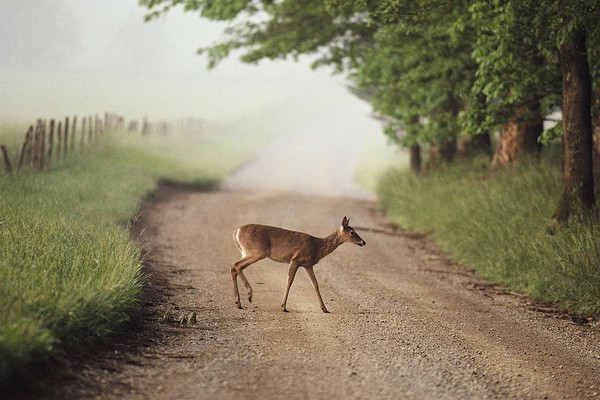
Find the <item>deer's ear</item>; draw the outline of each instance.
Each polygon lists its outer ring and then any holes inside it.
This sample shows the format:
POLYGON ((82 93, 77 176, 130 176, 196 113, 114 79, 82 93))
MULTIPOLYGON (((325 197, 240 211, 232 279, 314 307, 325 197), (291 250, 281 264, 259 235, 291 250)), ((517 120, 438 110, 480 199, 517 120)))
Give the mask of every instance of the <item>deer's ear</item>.
POLYGON ((348 218, 344 216, 342 222, 342 226, 345 227, 349 225, 349 220, 348 218))

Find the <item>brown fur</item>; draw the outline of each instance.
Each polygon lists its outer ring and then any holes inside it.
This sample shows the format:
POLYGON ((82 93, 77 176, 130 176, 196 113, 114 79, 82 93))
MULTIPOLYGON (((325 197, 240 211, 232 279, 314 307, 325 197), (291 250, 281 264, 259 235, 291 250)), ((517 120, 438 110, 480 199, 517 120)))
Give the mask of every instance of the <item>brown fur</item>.
POLYGON ((269 258, 277 262, 289 263, 288 282, 282 303, 283 311, 287 311, 286 306, 288 294, 296 272, 299 267, 304 267, 318 296, 321 308, 324 312, 328 312, 321 297, 318 287, 318 283, 314 274, 313 266, 343 243, 350 242, 362 246, 367 243, 349 226, 349 220, 344 216, 342 224, 335 232, 324 238, 315 237, 304 233, 266 225, 252 224, 245 225, 237 229, 234 233, 234 240, 243 256, 231 268, 231 272, 235 298, 237 307, 242 309, 237 282, 238 274, 248 290, 248 300, 252 302, 252 288, 242 271, 252 264, 264 258, 269 258))

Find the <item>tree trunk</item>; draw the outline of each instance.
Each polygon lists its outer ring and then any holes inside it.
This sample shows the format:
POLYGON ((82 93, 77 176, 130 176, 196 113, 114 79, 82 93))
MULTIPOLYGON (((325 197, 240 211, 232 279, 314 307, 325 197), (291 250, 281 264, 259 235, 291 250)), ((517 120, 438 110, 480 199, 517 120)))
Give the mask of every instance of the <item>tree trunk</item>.
POLYGON ((492 156, 491 142, 489 132, 484 134, 470 135, 469 136, 463 135, 458 137, 457 152, 458 157, 473 157, 480 154, 484 154, 490 157, 492 156))
POLYGON ((594 190, 592 152, 591 88, 591 80, 587 56, 585 31, 578 30, 565 40, 559 50, 562 79, 563 150, 563 187, 561 199, 553 217, 555 223, 565 223, 571 215, 584 215, 594 207, 594 190))
POLYGON ((596 88, 593 92, 593 112, 592 116, 593 120, 593 162, 594 168, 593 168, 595 180, 596 183, 600 178, 600 88, 596 88))
POLYGON ((538 141, 538 137, 543 133, 543 119, 540 117, 533 121, 520 121, 518 122, 511 120, 500 129, 500 133, 492 161, 492 167, 503 166, 514 163, 522 154, 532 153, 536 153, 540 151, 541 147, 538 141))
POLYGON ((421 148, 419 144, 414 144, 410 146, 409 153, 409 158, 410 168, 413 173, 418 174, 420 173, 421 169, 422 160, 421 157, 421 148))
POLYGON ((427 161, 425 166, 426 170, 433 170, 440 166, 441 162, 452 162, 456 155, 457 147, 455 138, 443 141, 440 145, 432 145, 430 150, 429 157, 427 161))
POLYGON ((457 146, 456 139, 452 138, 451 140, 446 140, 441 144, 440 149, 440 157, 442 161, 448 162, 452 162, 456 155, 457 150, 457 146))

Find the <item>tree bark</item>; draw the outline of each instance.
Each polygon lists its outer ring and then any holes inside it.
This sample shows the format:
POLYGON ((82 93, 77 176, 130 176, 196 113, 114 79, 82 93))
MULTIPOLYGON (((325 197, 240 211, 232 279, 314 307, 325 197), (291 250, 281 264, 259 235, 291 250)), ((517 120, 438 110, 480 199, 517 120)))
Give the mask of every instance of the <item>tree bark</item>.
POLYGON ((539 152, 541 148, 537 138, 543 133, 543 119, 540 117, 532 121, 517 121, 511 120, 500 129, 500 133, 492 161, 492 167, 503 166, 511 164, 518 160, 524 154, 533 154, 539 152))
POLYGON ((440 145, 432 145, 429 153, 429 157, 427 161, 425 166, 426 170, 433 170, 440 166, 443 161, 448 163, 453 161, 456 155, 457 150, 456 139, 454 138, 452 139, 443 141, 440 145))
POLYGON ((411 171, 416 174, 419 174, 421 170, 422 161, 421 156, 421 148, 419 144, 414 144, 410 146, 409 153, 409 162, 411 171))
POLYGON ((457 149, 457 145, 456 140, 457 139, 453 138, 449 140, 446 140, 441 144, 440 149, 440 157, 442 161, 449 162, 453 161, 456 155, 457 149))
POLYGON ((593 121, 593 163, 594 167, 593 169, 596 182, 600 179, 600 88, 596 88, 593 92, 593 111, 592 115, 593 121))
POLYGON ((563 149, 563 184, 562 195, 553 217, 554 223, 565 223, 571 215, 583 215, 592 210, 595 205, 592 154, 591 84, 591 80, 587 56, 585 31, 579 29, 563 42, 559 50, 562 79, 563 149))
POLYGON ((491 158, 492 156, 491 142, 489 133, 480 134, 469 136, 463 135, 458 137, 457 154, 460 157, 473 157, 480 154, 484 154, 491 158))

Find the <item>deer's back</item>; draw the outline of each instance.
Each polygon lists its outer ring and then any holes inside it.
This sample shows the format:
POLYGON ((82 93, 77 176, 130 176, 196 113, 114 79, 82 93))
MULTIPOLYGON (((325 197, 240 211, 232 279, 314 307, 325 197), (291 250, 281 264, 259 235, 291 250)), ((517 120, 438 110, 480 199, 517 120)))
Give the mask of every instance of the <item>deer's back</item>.
POLYGON ((305 233, 294 231, 272 226, 255 224, 249 224, 241 227, 236 231, 236 240, 242 251, 246 254, 271 258, 275 261, 289 263, 293 257, 301 263, 310 261, 315 253, 316 242, 318 239, 305 233))

